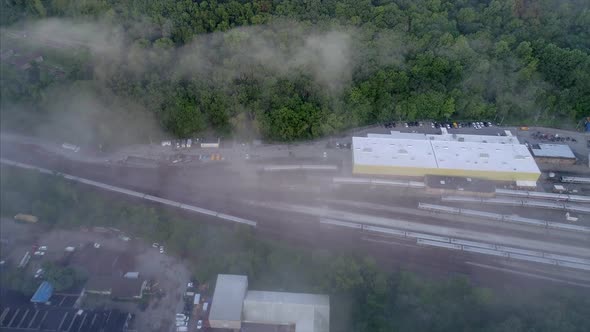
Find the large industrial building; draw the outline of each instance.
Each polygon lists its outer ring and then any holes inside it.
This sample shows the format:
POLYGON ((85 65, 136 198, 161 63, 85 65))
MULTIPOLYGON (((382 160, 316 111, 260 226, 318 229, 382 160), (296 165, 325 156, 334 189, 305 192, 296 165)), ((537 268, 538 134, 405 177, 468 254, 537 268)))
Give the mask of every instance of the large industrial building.
POLYGON ((247 331, 260 331, 264 330, 298 332, 329 332, 329 315, 330 307, 328 295, 260 291, 248 291, 248 281, 246 276, 236 275, 218 275, 209 316, 210 327, 214 328, 247 331))
POLYGON ((414 133, 403 133, 392 131, 391 134, 370 134, 366 137, 353 137, 353 173, 358 174, 364 174, 421 177, 428 175, 455 176, 479 178, 503 181, 536 181, 541 173, 535 161, 527 147, 519 143, 516 137, 510 135, 502 136, 466 135, 449 134, 445 131, 440 135, 430 135, 414 133))
POLYGON ((330 310, 329 299, 328 295, 279 292, 257 291, 248 291, 244 301, 243 313, 244 315, 244 321, 261 323, 268 322, 275 322, 281 324, 294 324, 296 332, 329 332, 329 314, 330 310))

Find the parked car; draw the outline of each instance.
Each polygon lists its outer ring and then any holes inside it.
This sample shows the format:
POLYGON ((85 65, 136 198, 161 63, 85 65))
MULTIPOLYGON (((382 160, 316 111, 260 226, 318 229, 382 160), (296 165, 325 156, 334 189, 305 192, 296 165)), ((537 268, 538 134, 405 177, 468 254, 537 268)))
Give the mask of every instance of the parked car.
POLYGON ((42 276, 44 271, 42 268, 39 268, 36 272, 34 276, 34 278, 38 278, 42 276))
POLYGON ((47 251, 47 246, 41 246, 37 249, 40 251, 47 251))
POLYGON ((153 243, 152 246, 154 248, 159 248, 159 244, 157 243, 153 243))
POLYGON ((45 252, 41 251, 35 251, 34 254, 36 256, 44 256, 45 254, 45 252))
POLYGON ((166 253, 165 252, 165 250, 164 246, 160 246, 159 248, 159 252, 162 254, 166 253))
POLYGON ((176 315, 176 319, 181 319, 185 320, 183 319, 187 318, 187 316, 183 314, 177 313, 176 315))
POLYGON ((202 329, 203 324, 202 321, 203 320, 199 320, 197 323, 197 329, 202 329))

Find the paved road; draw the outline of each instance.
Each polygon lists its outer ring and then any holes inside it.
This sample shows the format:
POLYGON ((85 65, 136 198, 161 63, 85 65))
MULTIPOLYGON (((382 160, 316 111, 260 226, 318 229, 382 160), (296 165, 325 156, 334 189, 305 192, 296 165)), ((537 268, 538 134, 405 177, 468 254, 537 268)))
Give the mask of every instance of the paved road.
MULTIPOLYGON (((259 162, 282 160, 299 162, 313 160, 324 161, 322 155, 311 160, 313 153, 317 154, 318 146, 306 145, 295 151, 301 156, 289 156, 288 151, 272 146, 258 149, 258 160, 245 160, 239 149, 221 150, 230 157, 224 162, 200 164, 183 167, 160 166, 151 168, 125 166, 110 162, 112 156, 89 156, 63 152, 59 146, 28 139, 22 143, 14 138, 1 141, 2 157, 28 163, 172 199, 258 221, 261 234, 300 243, 310 242, 316 245, 324 241, 326 231, 318 231, 318 211, 322 210, 360 222, 366 220, 391 221, 392 211, 368 211, 353 205, 344 206, 329 200, 346 200, 360 203, 388 205, 392 202, 401 207, 415 207, 418 201, 437 202, 436 198, 407 190, 366 188, 334 188, 331 184, 332 174, 312 173, 280 174, 258 174, 259 162), (299 206, 298 210, 276 208, 286 206, 299 206), (302 210, 316 212, 301 214, 302 210), (252 201, 258 204, 252 209, 252 201)), ((506 243, 518 246, 524 243, 539 249, 541 241, 558 252, 575 254, 590 258, 589 242, 587 238, 577 238, 558 233, 539 234, 538 229, 525 229, 521 226, 505 225, 497 228, 490 227, 486 229, 490 237, 508 239, 506 243), (505 234, 514 232, 511 238, 505 234)), ((413 266, 416 262, 441 271, 449 270, 472 275, 474 267, 465 264, 454 255, 453 266, 440 266, 437 259, 431 260, 432 250, 421 249, 421 254, 416 254, 415 244, 406 244, 404 261, 413 266), (410 263, 406 257, 422 257, 410 263)), ((412 216, 407 211, 398 215, 409 217, 412 227, 428 227, 432 230, 432 224, 438 224, 437 230, 446 234, 452 229, 477 237, 476 231, 481 231, 481 224, 460 223, 446 218, 425 218, 419 215, 412 216)), ((382 257, 383 246, 391 246, 392 241, 369 238, 360 238, 364 243, 371 242, 361 248, 382 257)), ((330 229, 328 233, 334 244, 351 235, 358 243, 360 234, 345 235, 346 230, 330 229)), ((332 150, 339 154, 332 161, 345 163, 350 154, 348 150, 332 150)), ((495 260, 479 257, 476 259, 500 264, 495 260)), ((438 250, 436 255, 447 255, 444 251, 438 250)), ((344 167, 341 172, 345 175, 350 175, 344 167)))

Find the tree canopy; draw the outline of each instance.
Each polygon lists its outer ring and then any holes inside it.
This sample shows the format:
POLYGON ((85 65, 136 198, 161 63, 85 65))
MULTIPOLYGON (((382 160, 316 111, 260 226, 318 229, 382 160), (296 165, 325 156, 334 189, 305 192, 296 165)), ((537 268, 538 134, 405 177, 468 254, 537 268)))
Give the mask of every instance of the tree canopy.
MULTIPOLYGON (((21 1, 7 0, 2 5, 0 24, 9 29, 2 33, 3 44, 41 48, 47 60, 24 75, 7 61, 2 62, 1 105, 5 120, 3 125, 27 130, 49 119, 62 119, 57 106, 44 102, 63 91, 84 89, 91 98, 86 108, 104 128, 113 128, 130 104, 152 122, 151 132, 161 134, 160 130, 181 137, 211 132, 221 135, 243 134, 284 141, 316 138, 352 127, 394 120, 441 119, 484 119, 507 123, 526 122, 536 124, 571 125, 590 112, 590 7, 588 1, 526 0, 461 1, 441 0, 322 1, 274 0, 153 1, 137 0, 116 2, 100 0, 21 1), (13 30, 29 32, 27 38, 14 37, 13 30), (21 115, 24 108, 32 114, 28 117, 21 115), (55 75, 56 67, 63 71, 64 75, 55 75)), ((130 137, 109 136, 109 130, 97 131, 88 141, 126 140, 130 137)), ((138 129, 127 132, 143 140, 146 130, 138 129)), ((80 126, 95 126, 96 122, 84 119, 80 126)), ((64 101, 77 101, 73 96, 65 96, 64 101)), ((67 113, 83 113, 80 108, 67 113)))

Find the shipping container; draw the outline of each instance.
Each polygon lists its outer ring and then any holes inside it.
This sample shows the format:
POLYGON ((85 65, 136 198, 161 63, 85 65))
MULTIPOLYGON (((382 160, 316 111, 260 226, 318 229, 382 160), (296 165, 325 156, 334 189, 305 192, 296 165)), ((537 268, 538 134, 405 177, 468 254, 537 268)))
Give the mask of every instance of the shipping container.
POLYGON ((14 216, 14 220, 18 222, 31 223, 36 223, 38 222, 38 218, 37 217, 32 215, 24 214, 18 213, 20 214, 18 214, 14 216))

